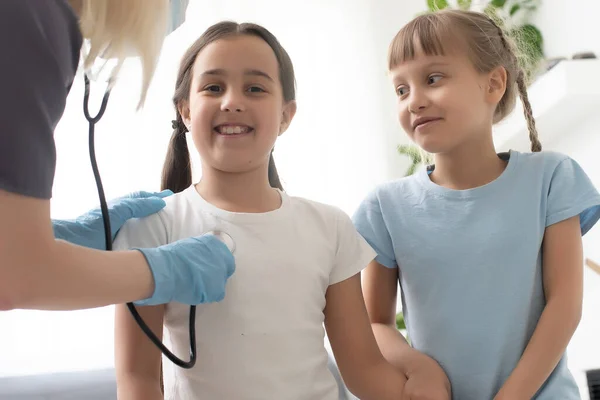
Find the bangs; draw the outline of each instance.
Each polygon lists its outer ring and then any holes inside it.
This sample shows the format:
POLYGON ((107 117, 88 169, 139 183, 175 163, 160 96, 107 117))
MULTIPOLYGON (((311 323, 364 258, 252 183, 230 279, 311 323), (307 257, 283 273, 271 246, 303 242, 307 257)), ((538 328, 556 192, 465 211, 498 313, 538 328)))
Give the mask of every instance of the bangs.
POLYGON ((456 37, 449 28, 448 20, 443 17, 442 13, 430 13, 418 17, 412 20, 400 30, 394 38, 389 48, 388 63, 388 69, 390 70, 403 62, 413 60, 419 51, 428 56, 442 56, 446 55, 445 49, 451 44, 456 37))

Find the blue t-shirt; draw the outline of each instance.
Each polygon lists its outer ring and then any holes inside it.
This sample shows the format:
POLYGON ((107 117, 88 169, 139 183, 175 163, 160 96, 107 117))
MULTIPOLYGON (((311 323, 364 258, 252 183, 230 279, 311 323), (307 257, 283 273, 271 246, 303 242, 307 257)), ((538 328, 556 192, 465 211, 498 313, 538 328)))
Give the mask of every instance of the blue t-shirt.
MULTIPOLYGON (((403 309, 411 342, 414 347, 437 360, 447 373, 452 384, 453 398, 460 400, 484 400, 493 398, 517 364, 532 335, 545 305, 542 278, 542 241, 546 227, 574 216, 580 216, 583 235, 600 219, 600 196, 580 166, 567 156, 551 152, 535 153, 511 152, 500 155, 509 161, 503 173, 490 184, 467 190, 451 190, 431 182, 425 167, 414 175, 380 186, 363 201, 354 217, 355 226, 378 254, 376 260, 386 267, 399 269, 403 309)), ((581 398, 564 356, 554 371, 537 395, 537 399, 568 400, 581 398)))

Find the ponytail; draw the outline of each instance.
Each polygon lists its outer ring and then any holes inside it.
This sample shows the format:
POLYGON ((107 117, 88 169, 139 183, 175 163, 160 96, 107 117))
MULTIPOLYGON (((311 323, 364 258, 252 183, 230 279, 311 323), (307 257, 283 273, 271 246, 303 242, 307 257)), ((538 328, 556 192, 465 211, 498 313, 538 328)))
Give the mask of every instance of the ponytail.
POLYGON ((268 171, 268 177, 269 183, 272 188, 274 188, 278 189, 282 191, 284 190, 280 180, 278 172, 275 163, 273 155, 273 152, 271 152, 269 160, 268 171))
POLYGON ((173 133, 171 137, 165 160, 163 167, 161 183, 161 190, 169 189, 175 193, 181 192, 189 187, 192 183, 192 176, 190 156, 186 136, 187 129, 181 118, 180 114, 177 112, 177 120, 172 121, 173 133))

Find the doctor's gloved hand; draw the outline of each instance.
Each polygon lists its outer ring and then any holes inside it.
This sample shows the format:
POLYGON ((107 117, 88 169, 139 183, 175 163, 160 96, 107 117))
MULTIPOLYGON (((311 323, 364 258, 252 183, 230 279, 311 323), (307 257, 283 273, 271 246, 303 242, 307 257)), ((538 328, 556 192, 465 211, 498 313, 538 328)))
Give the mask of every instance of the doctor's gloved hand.
POLYGON ((152 272, 155 286, 153 295, 149 298, 135 302, 136 305, 153 305, 169 303, 173 301, 188 305, 194 305, 221 301, 225 295, 225 287, 228 279, 235 272, 235 264, 233 255, 227 245, 215 236, 207 235, 185 239, 156 248, 144 249, 136 249, 144 254, 152 272))
MULTIPOLYGON (((173 194, 170 190, 166 190, 159 193, 137 192, 128 195, 108 202, 108 208, 110 219, 112 240, 114 240, 118 232, 127 220, 134 218, 142 218, 153 214, 159 211, 165 207, 165 201, 162 199, 173 194)), ((74 244, 100 250, 106 250, 106 244, 104 228, 101 209, 97 208, 81 216, 74 220, 52 220, 55 238, 64 240, 74 244)))

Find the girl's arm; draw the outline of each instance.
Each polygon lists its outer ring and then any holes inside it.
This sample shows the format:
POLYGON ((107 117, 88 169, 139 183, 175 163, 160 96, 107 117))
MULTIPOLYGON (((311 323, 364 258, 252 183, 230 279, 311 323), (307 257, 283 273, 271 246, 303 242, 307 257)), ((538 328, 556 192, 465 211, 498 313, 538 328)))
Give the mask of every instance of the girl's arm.
POLYGON ((407 373, 406 361, 412 349, 404 337, 398 330, 396 326, 396 313, 398 278, 398 268, 387 268, 373 260, 363 272, 363 293, 371 325, 378 345, 385 358, 394 365, 407 373))
POLYGON ((543 244, 543 281, 546 304, 533 335, 519 363, 497 395, 496 400, 505 399, 518 400, 532 398, 554 370, 564 353, 569 342, 579 323, 582 310, 583 286, 583 256, 580 220, 577 216, 552 225, 546 228, 543 244))
MULTIPOLYGON (((117 305, 115 323, 115 360, 118 400, 163 400, 163 395, 161 389, 161 352, 147 337, 134 320, 128 308, 124 305, 117 305)), ((163 321, 165 309, 164 304, 159 306, 137 307, 139 314, 153 332, 161 341, 163 336, 163 321)))
POLYGON ((325 325, 332 348, 342 376, 348 388, 354 395, 363 400, 398 400, 403 399, 403 392, 406 379, 404 375, 385 360, 378 348, 370 326, 361 291, 360 273, 352 277, 330 286, 326 292, 325 325))
POLYGON ((393 365, 405 374, 408 379, 405 394, 415 398, 424 399, 449 399, 451 395, 451 386, 445 372, 435 360, 411 347, 396 326, 396 310, 399 268, 388 268, 373 260, 363 272, 363 291, 371 326, 380 349, 386 359, 393 365))

